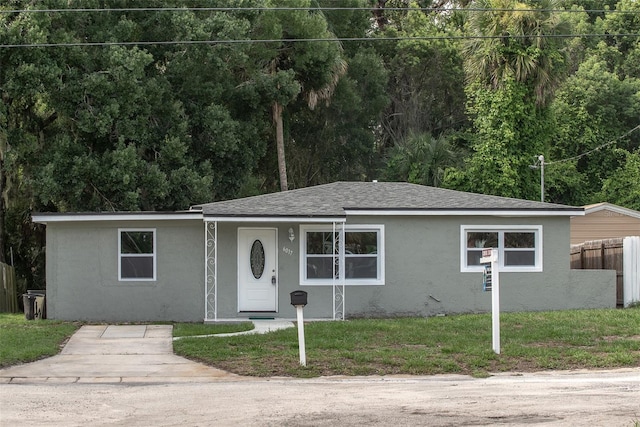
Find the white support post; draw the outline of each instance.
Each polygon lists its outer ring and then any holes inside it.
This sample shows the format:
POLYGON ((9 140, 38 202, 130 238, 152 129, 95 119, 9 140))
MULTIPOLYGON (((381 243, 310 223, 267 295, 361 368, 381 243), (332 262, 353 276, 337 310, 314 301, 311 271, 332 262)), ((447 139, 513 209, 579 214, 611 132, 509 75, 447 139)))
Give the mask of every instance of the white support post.
POLYGON ((296 304, 298 333, 299 348, 300 366, 306 366, 306 358, 305 339, 304 328, 303 311, 304 305, 297 305, 296 304))
POLYGON ((338 231, 336 228, 336 223, 333 222, 332 232, 333 240, 332 250, 334 255, 332 280, 333 298, 333 320, 345 320, 345 287, 344 276, 345 266, 344 251, 345 227, 343 223, 340 224, 338 231))

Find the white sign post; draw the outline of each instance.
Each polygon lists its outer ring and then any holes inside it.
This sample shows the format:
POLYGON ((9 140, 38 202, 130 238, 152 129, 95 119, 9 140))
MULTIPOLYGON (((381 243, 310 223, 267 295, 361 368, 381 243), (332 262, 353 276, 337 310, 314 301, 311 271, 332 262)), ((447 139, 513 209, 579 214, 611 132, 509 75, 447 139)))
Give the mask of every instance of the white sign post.
POLYGON ((490 290, 492 294, 492 343, 493 349, 496 354, 500 354, 500 310, 499 281, 498 258, 498 250, 493 248, 488 248, 482 250, 482 257, 479 262, 482 264, 491 263, 491 279, 490 290))

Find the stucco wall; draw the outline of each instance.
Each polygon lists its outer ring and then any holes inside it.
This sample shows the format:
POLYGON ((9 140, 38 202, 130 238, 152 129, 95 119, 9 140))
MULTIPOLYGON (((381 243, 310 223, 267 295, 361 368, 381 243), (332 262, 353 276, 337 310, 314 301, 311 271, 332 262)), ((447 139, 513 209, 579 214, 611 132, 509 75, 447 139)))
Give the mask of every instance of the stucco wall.
POLYGON ((501 273, 501 310, 506 311, 615 307, 615 272, 604 271, 590 272, 571 271, 569 267, 569 219, 562 217, 532 218, 503 218, 485 217, 463 218, 450 217, 446 218, 427 217, 423 218, 395 218, 386 222, 386 285, 377 289, 368 289, 351 287, 347 289, 347 314, 365 316, 376 313, 383 316, 392 314, 425 315, 489 311, 491 307, 491 294, 482 290, 482 273, 460 272, 460 224, 475 225, 542 225, 543 243, 543 272, 501 273))
MULTIPOLYGON (((569 219, 564 217, 530 218, 390 217, 381 222, 378 217, 349 218, 348 224, 385 224, 385 257, 386 283, 381 286, 347 286, 345 305, 347 317, 362 316, 424 316, 444 314, 491 311, 491 294, 483 291, 481 273, 460 272, 460 224, 477 225, 543 225, 543 272, 501 273, 501 307, 502 311, 549 310, 615 307, 615 271, 579 271, 569 269, 569 219)), ((278 317, 295 318, 295 310, 289 303, 289 292, 300 288, 308 292, 309 303, 305 309, 305 318, 332 318, 332 286, 300 286, 298 273, 300 252, 298 240, 300 233, 298 224, 288 223, 242 224, 242 227, 273 227, 278 229, 279 273, 279 304, 278 317), (287 230, 294 227, 296 239, 292 244, 289 240, 287 230)), ((237 224, 219 223, 218 284, 219 318, 231 318, 248 314, 237 312, 237 224)))
POLYGON ((117 222, 51 223, 47 225, 46 267, 47 271, 47 305, 49 318, 69 320, 114 321, 202 321, 204 314, 204 274, 203 260, 204 230, 202 221, 193 221, 117 222), (157 280, 152 282, 142 281, 118 281, 118 228, 155 228, 157 244, 157 280))
MULTIPOLYGON (((481 273, 460 272, 460 225, 541 225, 543 232, 543 272, 501 273, 501 307, 503 311, 548 310, 615 307, 615 271, 569 270, 569 219, 562 217, 535 218, 455 217, 388 217, 383 221, 375 217, 349 218, 348 224, 385 224, 385 284, 378 286, 346 286, 345 310, 347 317, 376 316, 416 316, 491 311, 491 294, 483 291, 481 273)), ((165 221, 50 223, 47 227, 47 296, 49 317, 58 319, 104 321, 201 321, 205 318, 204 297, 204 226, 201 220, 173 220, 165 221), (118 228, 157 228, 157 280, 153 282, 118 282, 118 228)), ((309 303, 305 309, 305 319, 332 318, 333 298, 331 286, 301 286, 299 278, 300 246, 300 229, 297 223, 230 223, 218 222, 217 261, 217 319, 245 318, 253 313, 238 313, 238 227, 277 228, 278 276, 278 310, 273 316, 295 319, 295 308, 291 306, 289 293, 298 289, 307 290, 309 303), (294 228, 295 240, 290 242, 288 228, 294 228)))

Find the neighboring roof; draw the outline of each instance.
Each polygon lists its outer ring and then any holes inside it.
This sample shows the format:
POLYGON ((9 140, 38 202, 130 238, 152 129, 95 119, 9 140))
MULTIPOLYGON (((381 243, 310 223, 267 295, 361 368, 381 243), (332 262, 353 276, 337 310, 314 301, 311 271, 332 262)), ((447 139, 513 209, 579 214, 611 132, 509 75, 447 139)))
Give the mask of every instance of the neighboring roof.
POLYGON ((558 215, 563 216, 584 215, 584 208, 487 195, 470 193, 400 182, 337 182, 328 184, 269 194, 193 206, 192 210, 202 211, 204 216, 223 219, 238 218, 344 218, 347 214, 358 215, 506 215, 519 216, 558 215))
POLYGON ((621 214, 640 219, 640 212, 638 211, 626 208, 616 205, 605 202, 600 203, 584 206, 585 214, 589 215, 588 214, 604 210, 612 211, 621 214))

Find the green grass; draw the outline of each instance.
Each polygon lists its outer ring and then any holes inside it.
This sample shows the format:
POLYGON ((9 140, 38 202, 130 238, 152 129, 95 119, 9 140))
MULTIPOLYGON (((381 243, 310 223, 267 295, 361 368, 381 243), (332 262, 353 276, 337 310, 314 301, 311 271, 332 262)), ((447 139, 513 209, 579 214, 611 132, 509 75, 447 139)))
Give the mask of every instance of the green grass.
POLYGON ((61 346, 77 329, 80 325, 72 323, 48 320, 37 320, 27 321, 23 315, 0 313, 0 368, 16 364, 29 362, 57 354, 60 350, 61 346))
POLYGON ((486 376, 491 372, 518 371, 522 372, 552 369, 605 368, 640 366, 640 309, 620 310, 588 310, 524 313, 502 313, 501 318, 501 354, 496 356, 491 347, 491 314, 465 315, 443 317, 376 320, 352 320, 344 322, 318 322, 305 324, 307 367, 299 366, 297 332, 295 328, 265 334, 221 338, 187 338, 174 342, 174 350, 177 354, 243 375, 314 377, 324 375, 372 375, 405 374, 427 375, 453 373, 486 376))
MULTIPOLYGON (((491 348, 491 314, 422 318, 352 320, 344 322, 317 322, 305 324, 307 367, 299 366, 297 330, 293 328, 262 335, 248 335, 229 337, 193 338, 192 336, 241 331, 253 328, 249 322, 207 325, 178 323, 174 325, 174 336, 186 337, 173 343, 176 354, 243 375, 313 377, 324 375, 370 375, 403 374, 427 375, 453 373, 486 376, 493 372, 510 371, 520 372, 553 369, 640 367, 640 308, 620 310, 589 310, 525 313, 502 313, 501 318, 501 355, 494 354, 491 348)), ((62 343, 80 326, 76 323, 48 320, 26 321, 22 315, 0 313, 0 367, 37 360, 58 353, 62 343)))
MULTIPOLYGON (((50 320, 35 320, 27 321, 23 314, 0 313, 0 368, 33 361, 58 354, 63 344, 82 324, 77 322, 66 322, 50 320)), ((173 332, 174 336, 188 336, 203 335, 243 331, 253 329, 253 324, 249 322, 210 324, 183 323, 175 324, 173 332)))

